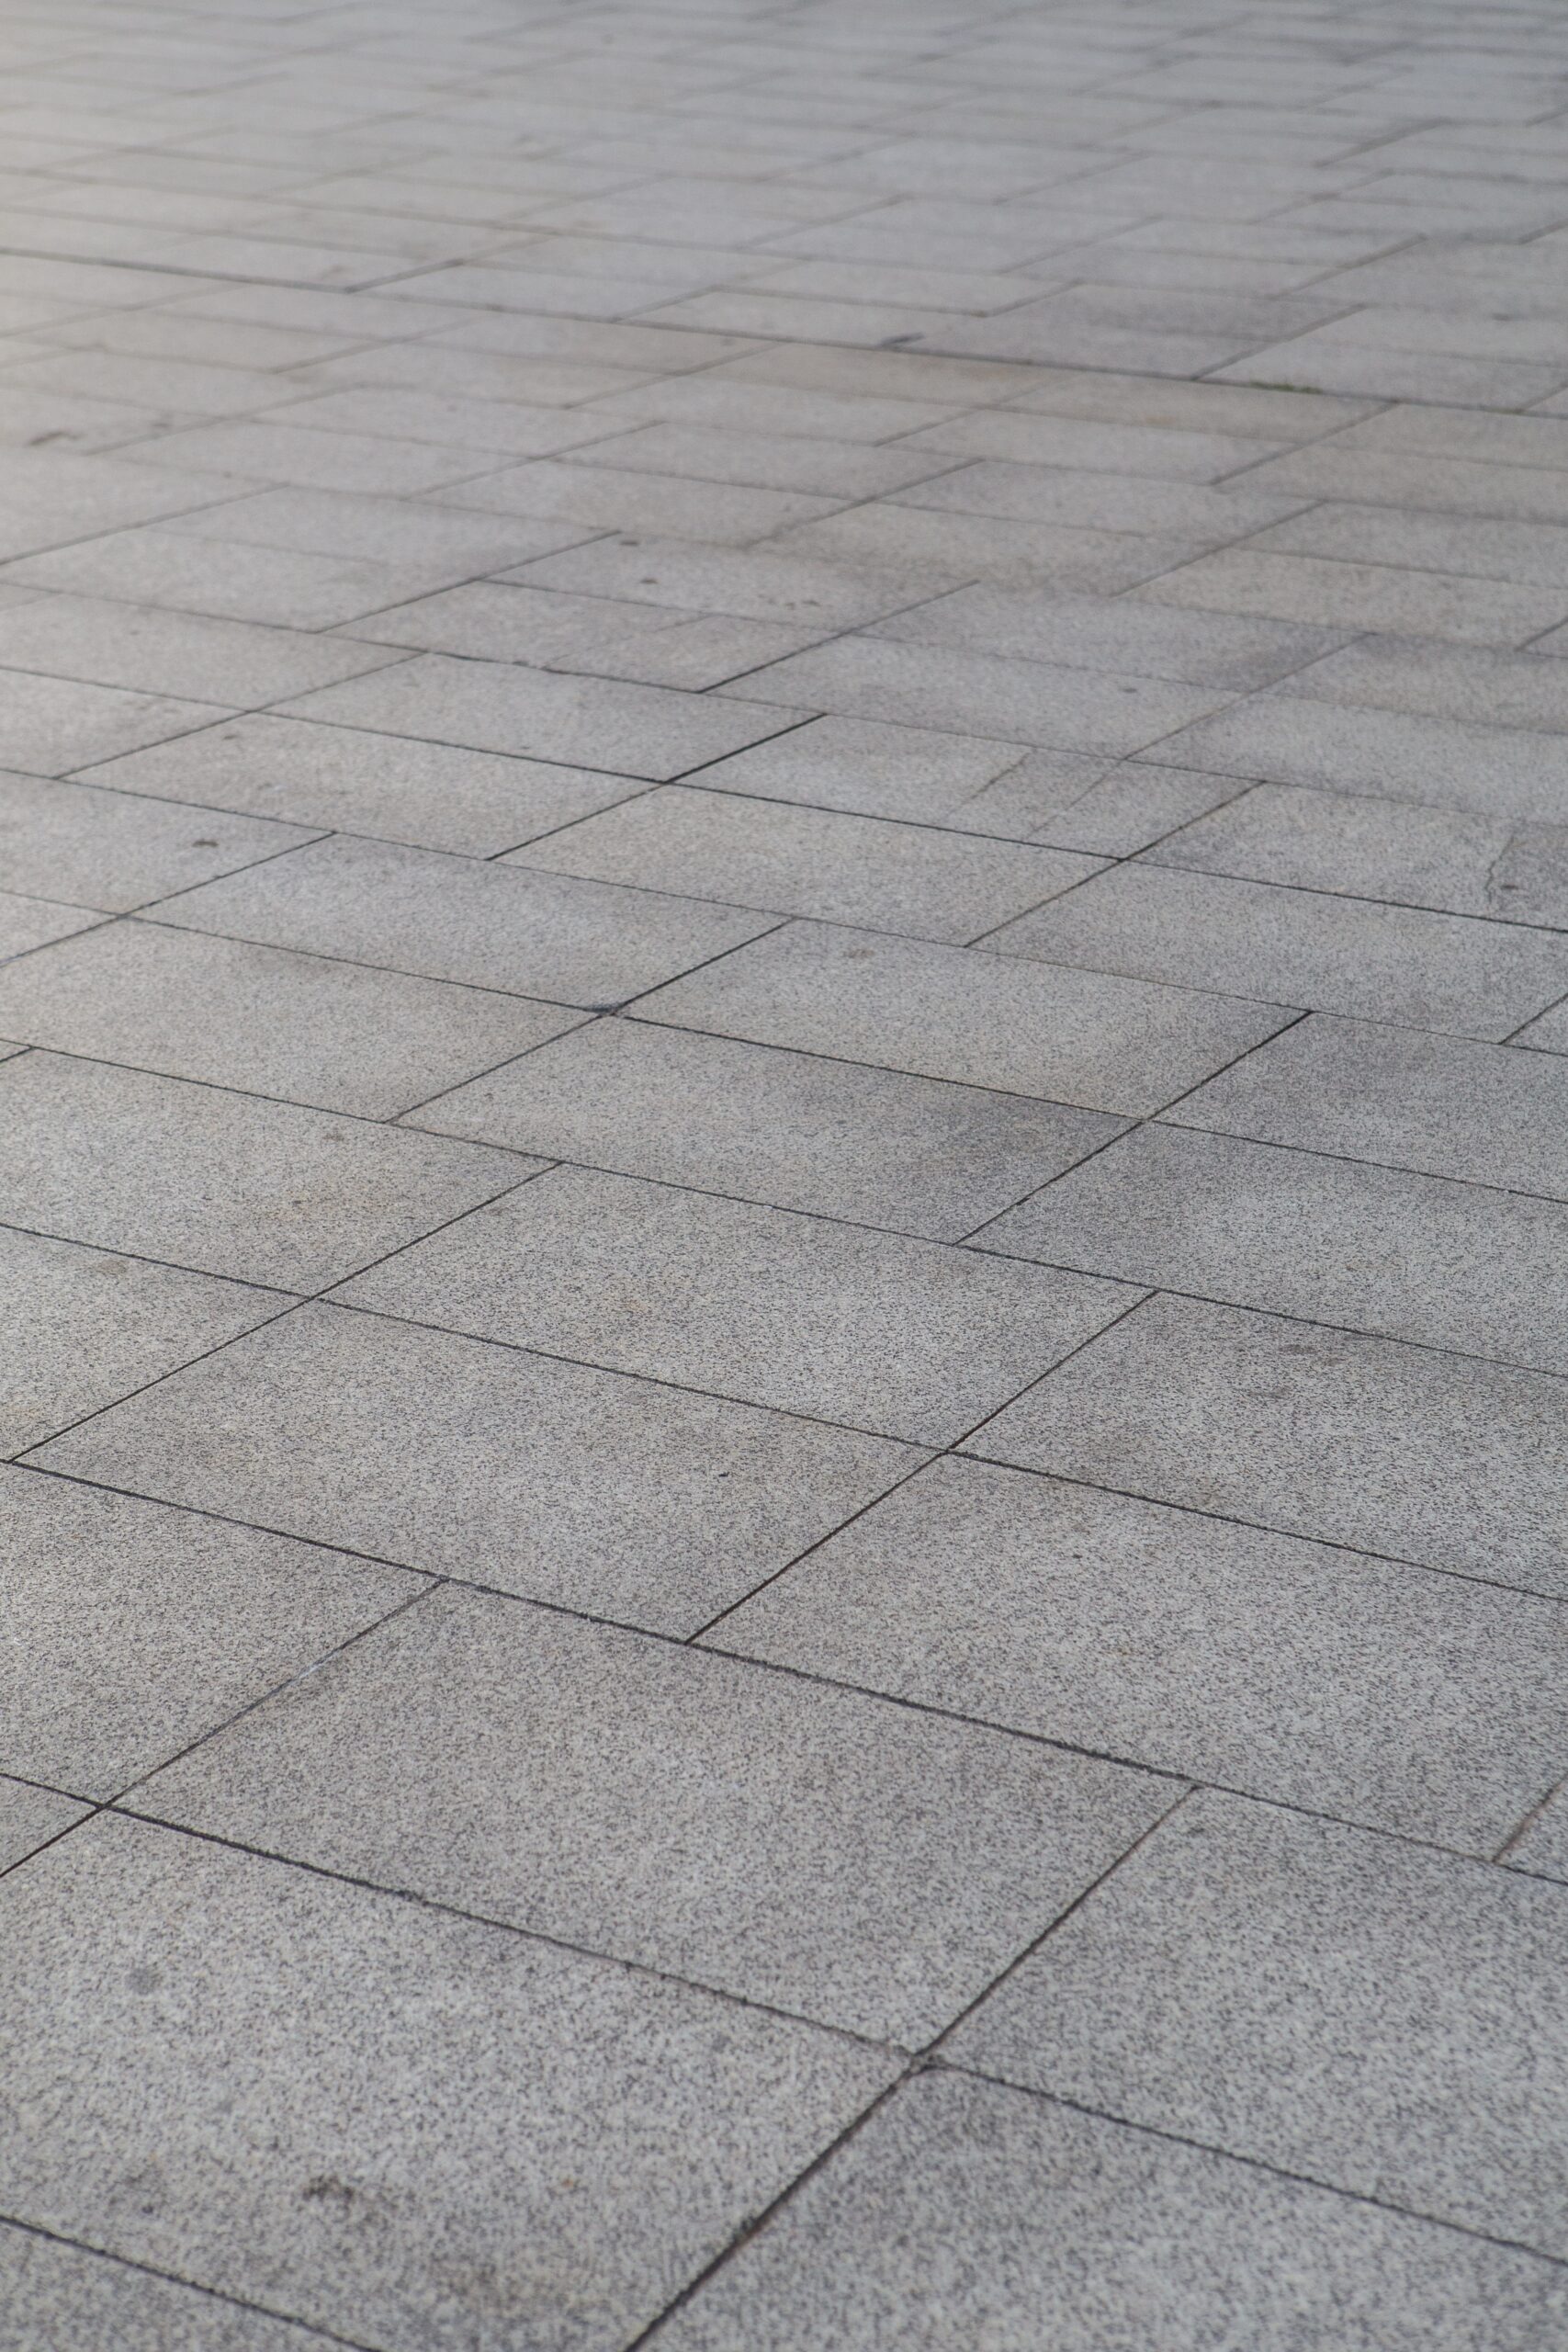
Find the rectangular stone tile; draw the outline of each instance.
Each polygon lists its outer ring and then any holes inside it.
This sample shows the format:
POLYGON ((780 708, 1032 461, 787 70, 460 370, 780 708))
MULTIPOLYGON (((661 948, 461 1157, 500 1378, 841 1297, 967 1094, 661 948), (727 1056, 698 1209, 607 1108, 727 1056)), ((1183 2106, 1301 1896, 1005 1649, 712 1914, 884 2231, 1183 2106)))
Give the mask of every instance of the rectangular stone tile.
POLYGON ((399 662, 378 678, 355 681, 304 696, 288 706, 288 715, 479 749, 664 781, 784 729, 796 714, 761 705, 528 669, 525 666, 420 656, 399 662))
POLYGON ((1411 713, 1428 720, 1446 718, 1474 729, 1485 725, 1555 732, 1568 729, 1568 669, 1541 652, 1542 640, 1532 650, 1518 653, 1392 639, 1363 638, 1320 660, 1281 686, 1283 692, 1323 701, 1411 713))
POLYGON ((1568 1721, 1563 1679, 1568 1609, 1542 1600, 1074 1485, 947 1457, 934 1463, 720 1622, 706 1638, 723 1650, 1381 1828, 1488 1855, 1563 1760, 1568 1721))
POLYGON ((450 488, 446 494, 453 504, 476 503, 489 513, 518 513, 555 523, 572 523, 589 530, 610 530, 738 546, 759 541, 785 527, 832 512, 839 500, 790 492, 595 466, 590 447, 572 459, 539 459, 450 488))
MULTIPOLYGON (((822 925, 794 924, 650 996, 637 1009, 640 1017, 909 1072, 1137 1116, 1154 1112, 1283 1024, 1288 1016, 1269 1007, 1058 966, 1047 968, 982 950, 948 948, 822 925)), ((0 1027, 5 1023, 5 990, 0 984, 0 1027)))
POLYGON ((829 709, 845 716, 898 722, 973 734, 997 734, 1018 741, 1115 753, 1134 752, 1187 725, 1224 698, 1219 692, 1157 679, 1083 670, 863 637, 848 638, 790 657, 745 680, 745 693, 753 703, 780 699, 800 708, 829 709))
POLYGON ((1122 1286, 1014 1266, 898 1237, 590 1170, 561 1168, 347 1284, 339 1298, 390 1314, 926 1443, 947 1444, 1032 1377, 1125 1309, 1136 1294, 1122 1286))
MULTIPOLYGON (((733 430, 707 424, 662 422, 616 431, 614 438, 595 440, 592 463, 600 468, 627 467, 669 477, 681 477, 843 498, 877 497, 943 470, 953 460, 939 452, 869 444, 863 440, 811 435, 800 429, 800 411, 791 402, 785 410, 786 431, 733 430)), ((592 416, 601 433, 611 415, 609 405, 580 413, 584 427, 592 416)), ((683 380, 717 390, 717 378, 701 377, 683 380)), ((646 397, 656 401, 667 387, 650 389, 646 397)), ((638 394, 626 396, 627 406, 638 405, 638 394)), ((622 417, 617 427, 630 424, 630 417, 622 417)))
MULTIPOLYGON (((1156 479, 1210 482, 1271 454, 1267 443, 1231 433, 1176 428, 1099 417, 1025 413, 1024 406, 978 410, 909 435, 908 447, 945 450, 957 456, 1105 471, 1112 475, 1145 475, 1156 479)), ((1020 392, 1029 395, 1027 379, 1021 380, 1020 392)))
POLYGON ((1117 1122, 1089 1113, 627 1020, 596 1022, 412 1114, 418 1125, 641 1176, 953 1242, 1115 1134, 1117 1122))
POLYGON ((101 1416, 45 1465, 541 1600, 686 1635, 917 1465, 919 1453, 896 1443, 367 1315, 313 1306, 284 1318, 269 1344, 214 1355, 186 1382, 164 1382, 118 1417, 101 1416))
POLYGON ((919 2073, 710 2278, 660 2331, 666 2352, 875 2352, 895 2342, 908 2352, 942 2352, 949 2345, 1051 2345, 1054 2352, 1100 2352, 1108 2344, 1220 2346, 1228 2336, 1252 2352, 1291 2352, 1314 2343, 1343 2352, 1420 2352, 1438 2338, 1454 2352, 1535 2352, 1560 2323, 1562 2290, 1555 2265, 1382 2207, 991 2084, 937 2070, 919 2073))
POLYGON ((607 427, 584 413, 526 405, 520 400, 499 400, 404 387, 362 385, 325 390, 293 401, 272 419, 275 423, 434 444, 445 451, 466 449, 499 452, 503 458, 547 457, 603 435, 607 427))
POLYGON ((1205 1791, 1190 1800, 961 2028, 947 2047, 960 2063, 1306 2177, 1561 2257, 1568 2245, 1560 2191, 1566 2168, 1558 1954, 1568 1919, 1568 1894, 1477 1862, 1205 1791))
POLYGON ((994 935, 995 949, 1174 984, 1500 1039, 1568 988, 1568 942, 1548 933, 1237 879, 1142 865, 1119 866, 994 935))
POLYGON ((171 468, 182 476, 188 467, 241 476, 269 485, 380 494, 410 494, 453 486, 503 465, 500 452, 434 447, 426 443, 291 426, 269 418, 202 424, 152 437, 136 445, 137 462, 152 469, 171 468))
POLYGON ((319 2352, 319 2335, 153 2273, 23 2229, 0 2224, 0 2352, 33 2352, 40 2344, 113 2345, 118 2352, 319 2352))
POLYGON ((885 501, 865 503, 783 532, 769 544, 784 553, 848 567, 897 571, 907 582, 903 603, 973 580, 1039 594, 1115 594, 1202 553, 1209 535, 1168 532, 1145 534, 1015 519, 1010 516, 930 511, 911 504, 885 501))
POLYGON ((1568 1052, 1568 1015, 1564 1012, 1562 1003, 1559 1002, 1538 1019, 1517 1032, 1512 1042, 1534 1051, 1555 1053, 1568 1052))
POLYGON ((291 630, 264 629, 252 625, 61 594, 0 611, 0 662, 23 671, 82 679, 98 684, 234 706, 268 702, 377 668, 397 657, 382 648, 291 630))
POLYGON ((668 895, 656 887, 633 888, 371 841, 335 837, 223 884, 207 886, 159 905, 159 921, 473 986, 596 1007, 632 997, 760 933, 766 919, 699 899, 668 895))
MULTIPOLYGON (((219 472, 173 475, 101 455, 89 457, 38 448, 9 451, 0 501, 0 557, 18 557, 120 527, 170 516, 236 496, 254 485, 219 472)), ((127 284, 138 274, 125 272, 127 284)))
MULTIPOLYGON (((1278 456, 1249 477, 1256 486, 1327 501, 1361 503, 1528 520, 1568 520, 1568 467, 1560 460, 1553 466, 1478 461, 1473 456, 1458 456, 1430 443, 1418 450, 1378 447, 1351 439, 1278 456)), ((1521 421, 1509 418, 1504 429, 1521 421)))
POLYGON ((1262 550, 1301 553, 1358 562, 1390 564, 1429 571, 1559 589, 1568 583, 1568 528, 1557 524, 1480 516, 1455 517, 1372 505, 1325 503, 1263 530, 1252 543, 1262 550))
POLYGON ((286 1295, 1 1227, 0 1357, 8 1367, 0 1415, 0 1453, 15 1453, 283 1311, 290 1302, 286 1295))
MULTIPOLYGON (((0 1776, 0 1872, 6 1871, 87 1816, 90 1808, 51 1790, 34 1787, 23 1781, 0 1776)), ((7 2346, 5 2293, 0 2291, 0 2345, 6 2346, 6 2352, 28 2352, 26 2339, 16 2335, 7 2346)), ((0 2279, 5 2276, 5 2248, 0 2240, 0 2279)))
POLYGON ((1331 651, 1338 640, 1333 632, 1259 617, 1190 612, 1119 598, 1021 596, 994 586, 974 585, 937 597, 873 625, 872 634, 909 642, 953 645, 1001 656, 1175 680, 1241 692, 1269 684, 1331 651))
POLYGON ((231 2295, 402 2352, 526 2333, 542 2352, 610 2352, 642 2327, 886 2085, 892 2062, 840 2038, 514 1934, 108 1815, 3 1883, 11 2094, 17 2108, 0 2190, 17 2218, 231 2295), (127 2196, 126 2179, 167 2183, 165 2194, 127 2196))
POLYGON ((89 907, 68 904, 0 889, 0 961, 19 956, 100 924, 100 914, 89 907))
POLYGON ((1568 1201, 1568 1076, 1547 1060, 1512 1048, 1314 1016, 1202 1086, 1168 1115, 1180 1124, 1469 1181, 1568 1201))
POLYGON ((222 707, 170 696, 132 693, 80 681, 12 670, 0 673, 0 766, 46 775, 59 775, 180 735, 230 715, 222 707))
POLYGON ((11 1641, 0 1662, 0 1767, 100 1800, 107 1799, 420 1593, 423 1584, 410 1573, 16 1467, 0 1471, 0 1522, 5 1528, 11 1641))
POLYGON ((1244 614, 1263 613, 1283 619, 1327 627, 1356 628, 1487 646, 1518 646, 1562 620, 1568 608, 1568 590, 1516 585, 1510 582, 1399 569, 1395 566, 1234 548, 1202 556, 1181 569, 1168 571, 1140 592, 1157 602, 1244 614))
POLYGON ((760 619, 808 623, 840 629, 877 617, 912 601, 921 591, 900 575, 851 568, 779 552, 773 548, 735 548, 642 535, 609 535, 519 567, 510 575, 528 585, 760 619))
POLYGON ((1172 533, 1218 544, 1260 530, 1299 511, 1301 502, 1287 495, 1249 492, 1244 474, 1235 489, 994 459, 979 459, 896 492, 894 503, 939 512, 1003 515, 1020 521, 1115 532, 1172 533))
MULTIPOLYGON (((964 830, 1006 832, 1007 825, 979 820, 986 789, 1028 756, 1025 746, 932 729, 824 716, 713 764, 703 772, 703 786, 772 800, 913 822, 944 823, 964 830)), ((1083 770, 1090 778, 1103 771, 1104 760, 1084 754, 1083 770)))
POLYGON ((1564 1502, 1568 1496, 1568 1385, 1551 1376, 1186 1298, 1154 1298, 988 1424, 969 1447, 977 1455, 1545 1594, 1568 1595, 1564 1502))
POLYGON ((1568 1207, 1553 1202, 1187 1128, 1147 1125, 985 1227, 978 1245, 1024 1258, 1568 1374, 1568 1207))
POLYGON ((637 882, 649 890, 688 890, 756 908, 962 943, 1070 888, 1100 869, 1090 858, 1013 842, 991 842, 943 830, 672 786, 639 797, 519 851, 515 864, 610 882, 637 882))
POLYGON ((1151 762, 1179 761, 1183 765, 1259 780, 1402 799, 1486 816, 1549 823, 1562 821, 1568 778, 1568 750, 1560 735, 1541 729, 1463 724, 1409 712, 1356 708, 1283 690, 1252 698, 1168 739, 1147 754, 1151 762))
POLYGON ((138 1808, 170 1821, 556 1937, 880 2040, 921 2044, 941 2029, 1168 1807, 1171 1783, 608 1627, 588 1624, 494 1596, 448 1588, 139 1790, 138 1808))
POLYGON ((971 804, 970 820, 1000 826, 1013 820, 1027 820, 1030 837, 1109 857, 1134 855, 1245 790, 1240 781, 1135 760, 1109 763, 1096 759, 1090 775, 1079 763, 1085 755, 1037 752, 971 804))
POLYGON ((431 499, 367 494, 340 486, 304 489, 273 488, 176 517, 167 523, 168 529, 239 547, 258 546, 363 560, 448 565, 458 577, 480 574, 574 544, 581 535, 577 528, 455 508, 431 499))
POLYGON ((121 1250, 243 1281, 302 1291, 317 1290, 534 1173, 540 1162, 278 1103, 101 1063, 34 1051, 7 1063, 0 1079, 0 1220, 104 1249, 121 1250))
POLYGON ((310 838, 300 828, 179 808, 155 799, 20 775, 0 775, 0 881, 6 888, 72 900, 75 905, 118 912, 276 854, 310 838))
POLYGON ((0 1033, 22 1042, 372 1118, 389 1117, 573 1025, 571 1014, 525 1000, 141 922, 121 922, 0 971, 0 1033))
POLYGON ((1153 863, 1457 913, 1568 928, 1568 824, 1530 826, 1400 801, 1263 785, 1162 842, 1150 854, 1153 863))
POLYGON ((645 788, 641 781, 254 712, 209 727, 174 741, 93 767, 89 781, 129 791, 400 841, 474 857, 488 857, 645 788))

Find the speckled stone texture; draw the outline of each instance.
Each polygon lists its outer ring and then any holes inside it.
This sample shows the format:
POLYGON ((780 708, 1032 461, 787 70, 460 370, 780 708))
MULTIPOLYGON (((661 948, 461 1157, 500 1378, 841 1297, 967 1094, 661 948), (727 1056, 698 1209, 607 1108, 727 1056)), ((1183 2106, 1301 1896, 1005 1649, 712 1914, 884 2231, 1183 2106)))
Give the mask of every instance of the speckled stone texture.
POLYGON ((1228 14, 1185 0, 471 0, 144 9, 15 0, 0 56, 0 2352, 1562 2352, 1568 2290, 1568 21, 1541 2, 1290 0, 1228 14))

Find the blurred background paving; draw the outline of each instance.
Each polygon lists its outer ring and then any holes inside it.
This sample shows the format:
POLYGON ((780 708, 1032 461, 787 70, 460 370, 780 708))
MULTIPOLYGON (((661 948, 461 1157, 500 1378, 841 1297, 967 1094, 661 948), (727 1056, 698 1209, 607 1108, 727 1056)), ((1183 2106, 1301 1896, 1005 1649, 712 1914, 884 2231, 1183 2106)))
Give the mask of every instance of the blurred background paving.
POLYGON ((75 2352, 1551 2352, 1568 2335, 1568 17, 1542 5, 882 0, 17 0, 0 34, 0 2348, 75 2352))

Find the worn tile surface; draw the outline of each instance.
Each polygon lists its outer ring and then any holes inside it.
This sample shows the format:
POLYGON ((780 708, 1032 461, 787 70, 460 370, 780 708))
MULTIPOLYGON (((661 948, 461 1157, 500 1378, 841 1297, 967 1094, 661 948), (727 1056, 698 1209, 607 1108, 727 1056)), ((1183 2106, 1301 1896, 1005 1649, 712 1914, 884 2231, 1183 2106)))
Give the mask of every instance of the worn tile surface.
POLYGON ((637 0, 137 12, 16 0, 0 109, 0 1443, 11 1611, 0 1613, 0 2352, 1554 2352, 1568 2337, 1561 1917, 1568 1878, 1568 31, 1560 11, 1291 0, 1259 10, 637 0))

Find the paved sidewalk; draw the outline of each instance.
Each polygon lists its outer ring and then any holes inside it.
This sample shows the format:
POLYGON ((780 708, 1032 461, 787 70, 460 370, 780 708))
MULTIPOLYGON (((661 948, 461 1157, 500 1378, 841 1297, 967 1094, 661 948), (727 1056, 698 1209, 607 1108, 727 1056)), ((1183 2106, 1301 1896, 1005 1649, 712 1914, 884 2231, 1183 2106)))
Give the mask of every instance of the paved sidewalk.
POLYGON ((0 39, 0 2352, 1562 2352, 1568 2342, 1568 16, 1536 5, 860 0, 18 1, 0 39))

